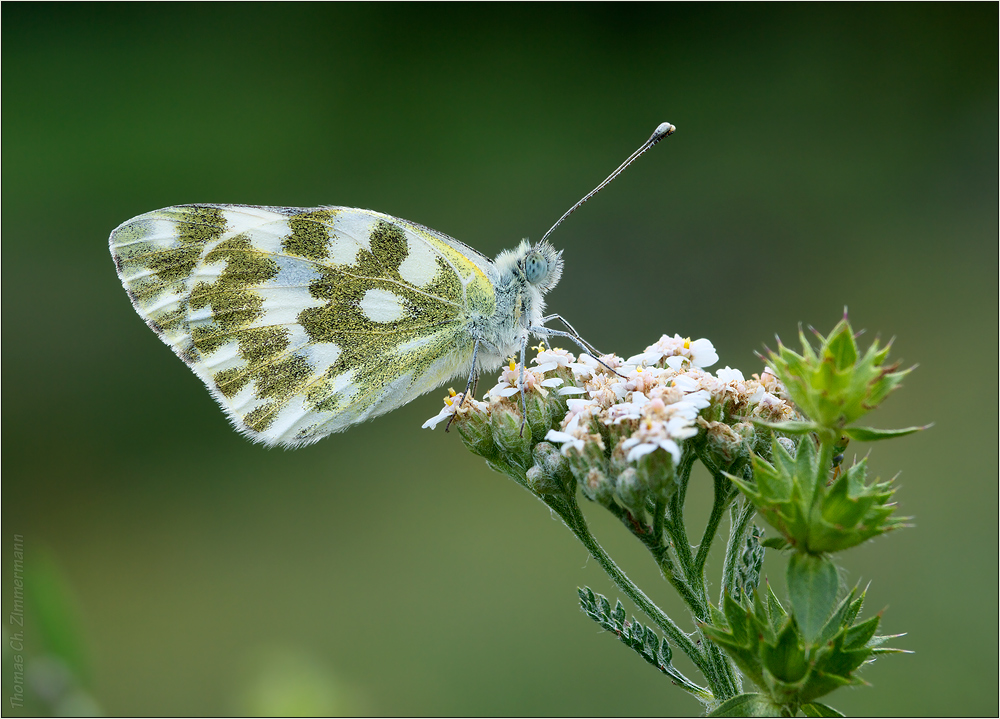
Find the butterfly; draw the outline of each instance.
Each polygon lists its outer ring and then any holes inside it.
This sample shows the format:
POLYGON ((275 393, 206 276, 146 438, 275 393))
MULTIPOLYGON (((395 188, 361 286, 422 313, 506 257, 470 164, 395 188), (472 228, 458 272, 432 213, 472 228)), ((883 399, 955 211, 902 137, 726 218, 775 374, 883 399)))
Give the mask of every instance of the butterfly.
POLYGON ((458 376, 467 377, 466 394, 480 373, 496 370, 506 359, 520 353, 522 368, 528 337, 567 337, 599 356, 560 315, 545 315, 545 294, 559 282, 563 269, 562 255, 546 239, 563 220, 650 147, 676 128, 663 122, 649 140, 599 186, 575 205, 534 245, 526 240, 491 260, 465 244, 426 226, 374 211, 347 207, 302 208, 223 204, 179 205, 141 214, 113 230, 108 243, 120 279, 137 313, 207 386, 237 430, 264 445, 302 446, 396 408, 458 376), (566 331, 544 326, 551 321, 563 321, 566 331))

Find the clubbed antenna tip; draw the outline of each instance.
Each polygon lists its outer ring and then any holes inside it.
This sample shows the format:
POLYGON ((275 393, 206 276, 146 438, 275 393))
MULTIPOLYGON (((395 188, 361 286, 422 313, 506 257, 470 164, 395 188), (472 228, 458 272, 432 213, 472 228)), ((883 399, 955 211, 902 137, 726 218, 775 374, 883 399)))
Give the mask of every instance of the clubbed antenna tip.
POLYGON ((631 155, 610 175, 594 189, 575 204, 544 234, 540 242, 544 242, 548 237, 567 217, 611 182, 629 166, 632 162, 658 142, 676 131, 676 127, 668 122, 662 122, 654 131, 650 138, 631 155))
POLYGON ((672 134, 676 131, 676 127, 668 122, 662 122, 655 130, 648 142, 651 145, 672 134))

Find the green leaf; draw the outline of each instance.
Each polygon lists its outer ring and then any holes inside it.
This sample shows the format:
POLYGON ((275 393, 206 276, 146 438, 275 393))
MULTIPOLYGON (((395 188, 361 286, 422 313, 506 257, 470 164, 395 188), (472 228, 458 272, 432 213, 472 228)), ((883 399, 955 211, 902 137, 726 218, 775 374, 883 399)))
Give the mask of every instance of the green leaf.
POLYGON ((807 642, 811 643, 816 639, 836 604, 838 584, 838 579, 836 569, 830 560, 826 557, 797 552, 791 556, 787 569, 786 578, 794 616, 807 642))
POLYGON ((627 621, 624 606, 618 600, 613 611, 606 596, 594 592, 588 587, 577 589, 581 607, 586 614, 608 631, 613 633, 620 641, 640 655, 647 662, 669 677, 677 684, 703 701, 711 700, 711 693, 687 679, 671 664, 672 651, 665 639, 661 640, 655 630, 640 623, 633 617, 627 621))
POLYGON ((727 591, 724 598, 723 609, 726 619, 735 642, 741 645, 747 644, 752 632, 750 618, 750 614, 744 607, 734 600, 727 591))
POLYGON ((767 608, 772 630, 777 634, 787 617, 787 613, 774 593, 772 588, 767 583, 767 608))
POLYGON ((846 716, 837 710, 824 704, 817 702, 812 702, 802 706, 801 709, 806 717, 843 717, 846 716))
POLYGON ((713 604, 709 605, 710 610, 711 624, 716 627, 724 628, 728 628, 728 621, 724 613, 713 604))
POLYGON ((750 418, 753 423, 758 426, 788 434, 806 434, 820 430, 822 427, 816 423, 792 420, 777 422, 771 422, 750 418))
POLYGON ((778 550, 783 550, 790 546, 786 539, 783 537, 770 537, 761 542, 761 546, 778 550))
POLYGON ((877 630, 881 618, 880 615, 876 615, 860 624, 854 626, 847 630, 844 641, 844 647, 847 651, 864 647, 872 638, 877 630))
POLYGON ((793 624, 789 622, 777 638, 777 643, 773 646, 764 643, 761 648, 761 657, 764 665, 772 676, 785 683, 793 684, 801 680, 805 675, 809 668, 805 658, 805 653, 793 624))
POLYGON ((700 628, 706 637, 724 650, 733 660, 746 677, 759 686, 765 686, 762 666, 759 659, 759 642, 755 642, 749 647, 734 641, 733 635, 726 631, 702 624, 700 628))
POLYGON ((850 368, 858 361, 858 348, 850 324, 845 320, 841 320, 824 341, 826 351, 834 361, 837 370, 844 370, 850 368))
POLYGON ((933 424, 910 427, 902 429, 880 429, 869 427, 847 427, 842 430, 843 433, 858 441, 869 442, 905 436, 916 432, 930 428, 933 424))
POLYGON ((765 695, 757 693, 748 693, 731 698, 709 713, 708 717, 781 717, 781 709, 770 701, 765 695))
POLYGON ((835 637, 843 627, 847 626, 851 623, 844 621, 850 610, 857 588, 856 586, 840 603, 836 610, 823 627, 817 640, 818 644, 826 643, 835 637))

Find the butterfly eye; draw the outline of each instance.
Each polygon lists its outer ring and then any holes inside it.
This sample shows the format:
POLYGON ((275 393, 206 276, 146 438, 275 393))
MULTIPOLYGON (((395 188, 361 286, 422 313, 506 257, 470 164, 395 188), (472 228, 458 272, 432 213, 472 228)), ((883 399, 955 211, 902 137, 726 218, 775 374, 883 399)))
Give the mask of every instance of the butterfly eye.
POLYGON ((548 273, 548 264, 546 258, 539 252, 531 251, 525 259, 525 275, 528 282, 532 284, 536 284, 542 281, 548 273))

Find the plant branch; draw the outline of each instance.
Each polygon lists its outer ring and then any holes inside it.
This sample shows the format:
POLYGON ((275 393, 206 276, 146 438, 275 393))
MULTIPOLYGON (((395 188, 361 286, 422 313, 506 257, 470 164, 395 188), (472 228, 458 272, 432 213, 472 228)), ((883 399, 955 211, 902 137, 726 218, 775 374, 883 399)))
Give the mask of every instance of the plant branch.
POLYGON ((741 504, 733 504, 730 511, 731 523, 730 534, 727 544, 719 602, 721 608, 726 592, 733 596, 734 590, 734 579, 736 575, 736 566, 742 551, 749 522, 755 511, 753 504, 748 500, 744 499, 741 504))
POLYGON ((562 501, 549 501, 551 497, 542 497, 543 501, 556 511, 574 534, 584 545, 620 590, 628 596, 664 633, 673 642, 675 646, 686 654, 705 676, 715 697, 726 696, 727 682, 724 676, 720 677, 717 668, 706 655, 676 623, 631 581, 604 550, 590 531, 585 519, 574 497, 565 495, 558 498, 562 501))
POLYGON ((726 509, 735 496, 736 491, 729 479, 719 472, 713 470, 714 494, 714 501, 712 511, 697 551, 694 562, 694 569, 698 576, 703 577, 704 569, 709 553, 720 523, 726 509))

